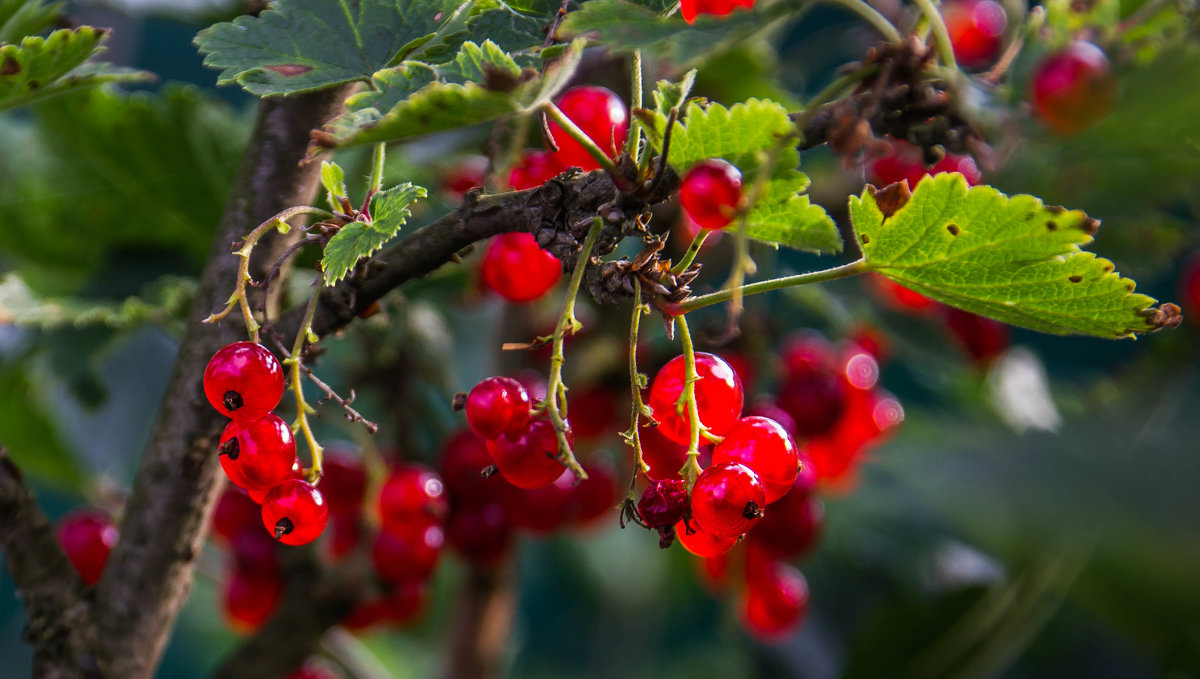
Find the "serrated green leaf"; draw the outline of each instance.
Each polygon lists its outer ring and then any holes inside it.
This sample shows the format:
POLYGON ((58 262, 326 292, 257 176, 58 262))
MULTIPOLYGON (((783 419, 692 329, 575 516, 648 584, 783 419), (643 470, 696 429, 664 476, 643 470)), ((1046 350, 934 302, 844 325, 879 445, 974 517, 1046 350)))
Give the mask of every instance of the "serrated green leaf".
POLYGON ((198 34, 194 42, 205 55, 205 65, 222 70, 217 84, 237 83, 253 94, 265 96, 309 91, 355 81, 367 81, 376 72, 391 65, 425 47, 458 18, 458 3, 450 0, 279 0, 257 17, 245 16, 209 27, 198 34))
POLYGON ((437 67, 437 72, 448 82, 466 82, 470 81, 482 83, 491 74, 506 74, 515 78, 521 74, 521 68, 511 56, 497 44, 490 40, 486 40, 480 46, 473 42, 467 42, 463 44, 453 60, 437 67))
POLYGON ((746 233, 750 237, 763 242, 820 253, 836 253, 842 250, 842 240, 836 225, 823 207, 813 204, 806 195, 800 195, 808 189, 809 179, 802 173, 794 170, 789 177, 773 178, 767 182, 765 189, 746 218, 746 233))
MULTIPOLYGON (((696 163, 709 158, 723 158, 738 167, 747 176, 763 162, 766 152, 776 145, 781 137, 794 131, 794 125, 784 107, 774 102, 756 99, 751 99, 728 108, 716 103, 703 106, 694 102, 688 105, 683 115, 672 130, 668 161, 680 172, 684 172, 696 163)), ((793 147, 785 150, 778 159, 776 177, 791 171, 799 164, 799 154, 793 147)))
POLYGON ((550 24, 561 3, 551 0, 537 0, 530 2, 504 2, 500 0, 480 0, 474 4, 467 22, 468 34, 474 38, 486 38, 500 46, 505 51, 513 52, 540 46, 545 40, 544 28, 550 24))
POLYGON ((338 199, 347 197, 347 190, 344 181, 344 170, 337 164, 326 161, 322 161, 321 166, 321 182, 327 192, 327 202, 332 206, 338 206, 338 199))
POLYGON ((64 29, 53 32, 47 37, 25 37, 20 44, 0 45, 0 111, 25 105, 83 87, 119 80, 142 80, 153 78, 150 74, 129 69, 115 68, 105 64, 84 63, 99 52, 108 35, 108 30, 84 26, 74 29, 64 29))
POLYGON ((428 195, 425 188, 407 182, 377 193, 372 199, 371 206, 372 221, 368 222, 353 222, 344 226, 330 240, 325 249, 322 261, 325 285, 333 285, 343 278, 357 263, 361 258, 368 257, 379 249, 398 233, 411 214, 409 207, 416 201, 428 195))
POLYGON ((867 268, 930 298, 1011 324, 1055 334, 1079 334, 1117 338, 1157 329, 1152 322, 1154 298, 1134 293, 1135 283, 1115 273, 1113 264, 1079 248, 1091 242, 1098 223, 1081 212, 1046 206, 1036 197, 1028 195, 1007 196, 988 186, 969 187, 961 174, 949 173, 923 178, 906 203, 887 218, 871 192, 850 199, 850 216, 867 268))
POLYGON ((656 83, 656 89, 652 93, 652 97, 655 103, 654 109, 643 113, 635 112, 642 121, 642 129, 650 138, 650 144, 655 148, 662 148, 662 137, 671 110, 676 109, 681 115, 696 79, 697 70, 693 69, 684 74, 679 82, 673 82, 669 80, 661 80, 656 83))
POLYGON ((16 43, 24 37, 37 34, 49 27, 61 9, 61 2, 46 3, 42 0, 0 0, 0 43, 16 43))

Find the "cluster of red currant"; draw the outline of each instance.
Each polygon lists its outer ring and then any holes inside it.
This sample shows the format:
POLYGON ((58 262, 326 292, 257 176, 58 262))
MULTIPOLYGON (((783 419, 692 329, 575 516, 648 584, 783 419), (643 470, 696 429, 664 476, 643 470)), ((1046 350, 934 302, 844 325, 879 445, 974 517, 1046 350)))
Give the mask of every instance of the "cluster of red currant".
POLYGON ((225 416, 232 418, 219 440, 220 463, 231 482, 248 492, 250 498, 261 505, 261 520, 267 530, 283 543, 293 545, 305 544, 317 538, 326 526, 328 510, 321 492, 304 479, 291 426, 271 412, 280 402, 285 386, 282 368, 272 353, 260 344, 244 341, 225 346, 212 357, 204 372, 203 387, 210 404, 225 416))

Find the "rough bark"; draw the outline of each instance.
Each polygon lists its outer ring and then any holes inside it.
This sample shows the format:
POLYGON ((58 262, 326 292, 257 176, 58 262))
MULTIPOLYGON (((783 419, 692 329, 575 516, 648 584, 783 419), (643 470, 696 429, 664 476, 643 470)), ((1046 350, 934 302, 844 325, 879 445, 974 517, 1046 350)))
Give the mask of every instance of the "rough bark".
MULTIPOLYGON (((319 166, 301 165, 310 132, 338 112, 347 90, 338 88, 305 95, 264 99, 213 243, 164 399, 124 512, 119 543, 113 551, 96 593, 95 625, 100 637, 95 649, 104 676, 137 679, 151 676, 158 662, 178 612, 189 591, 195 559, 204 538, 208 517, 220 484, 218 459, 213 448, 225 421, 203 398, 201 376, 209 358, 223 345, 246 337, 240 321, 232 318, 219 325, 204 325, 199 321, 222 306, 236 281, 237 258, 230 255, 230 244, 243 237, 254 226, 287 207, 310 203, 319 180, 319 166)), ((287 239, 273 239, 257 247, 255 267, 261 276, 264 262, 273 261, 287 239)))
POLYGON ((511 562, 496 569, 471 568, 467 573, 459 598, 450 637, 451 644, 445 655, 448 661, 445 674, 445 679, 490 679, 498 676, 505 660, 517 598, 515 568, 511 562))

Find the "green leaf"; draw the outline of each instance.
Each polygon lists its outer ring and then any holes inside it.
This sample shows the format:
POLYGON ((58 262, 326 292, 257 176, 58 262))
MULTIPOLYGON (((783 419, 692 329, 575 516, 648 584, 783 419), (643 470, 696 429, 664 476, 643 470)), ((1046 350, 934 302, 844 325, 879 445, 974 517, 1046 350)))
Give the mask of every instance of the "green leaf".
POLYGON ((656 83, 656 88, 652 94, 655 105, 653 110, 634 111, 634 115, 641 119, 643 129, 650 138, 650 144, 656 148, 661 148, 663 141, 662 137, 671 110, 676 109, 681 116, 697 76, 697 70, 693 69, 684 74, 679 82, 661 80, 656 83))
POLYGON ((0 111, 25 105, 76 89, 112 81, 146 80, 152 77, 149 73, 85 62, 99 52, 108 35, 108 30, 84 26, 76 29, 64 29, 53 32, 47 37, 25 37, 20 44, 0 45, 0 111))
POLYGON ((551 22, 562 2, 551 0, 537 0, 530 2, 504 2, 500 0, 478 0, 472 9, 467 22, 468 35, 474 39, 486 38, 500 46, 503 50, 512 52, 541 46, 545 39, 544 30, 551 22))
POLYGON ((493 41, 487 40, 481 45, 471 42, 464 43, 453 60, 437 67, 438 73, 448 82, 456 82, 461 83, 471 81, 482 83, 488 78, 506 74, 511 77, 520 76, 521 68, 509 54, 493 41))
POLYGON ((801 195, 808 187, 809 181, 807 175, 793 170, 788 177, 774 178, 768 181, 764 191, 746 218, 746 234, 752 238, 761 241, 819 253, 836 253, 842 251, 842 240, 836 225, 823 207, 813 204, 806 195, 801 195))
POLYGON ((60 11, 62 2, 47 3, 42 0, 0 0, 0 43, 16 43, 25 37, 37 34, 49 27, 60 11))
POLYGON ((340 209, 339 198, 346 198, 348 194, 344 179, 344 170, 337 164, 322 160, 321 167, 321 183, 327 191, 327 201, 335 210, 340 209))
POLYGON ((368 222, 353 222, 344 226, 330 240, 325 249, 322 263, 325 285, 333 285, 343 278, 357 263, 361 258, 370 256, 398 233, 411 214, 409 207, 417 200, 427 195, 426 188, 405 183, 377 193, 372 199, 372 220, 368 222))
POLYGON ((67 488, 80 488, 84 481, 84 475, 48 415, 48 406, 38 388, 38 384, 22 366, 0 366, 0 402, 5 405, 0 410, 0 438, 15 463, 29 476, 67 488))
POLYGON ((969 187, 960 173, 924 177, 906 203, 893 191, 884 204, 904 204, 887 217, 879 205, 878 194, 871 191, 850 199, 851 219, 867 268, 935 300, 1015 325, 1055 334, 1079 334, 1118 338, 1158 329, 1162 324, 1152 298, 1134 292, 1135 282, 1117 275, 1111 262, 1079 249, 1092 241, 1098 222, 1081 212, 1046 206, 1037 198, 1029 195, 1007 196, 988 186, 969 187))
MULTIPOLYGON (((774 102, 756 99, 751 99, 728 108, 716 103, 703 106, 694 102, 688 105, 683 115, 672 130, 668 160, 681 174, 703 159, 722 158, 738 167, 748 179, 753 171, 763 162, 766 152, 776 145, 781 137, 794 132, 794 125, 784 107, 774 102)), ((775 175, 793 170, 799 163, 799 153, 793 148, 788 148, 781 154, 775 175)))
POLYGON ((440 31, 458 20, 457 3, 451 0, 279 0, 257 17, 241 16, 231 22, 217 24, 200 32, 194 42, 205 55, 205 65, 222 70, 217 84, 236 83, 255 95, 266 96, 309 91, 355 81, 367 81, 376 72, 414 54, 437 38, 440 31))

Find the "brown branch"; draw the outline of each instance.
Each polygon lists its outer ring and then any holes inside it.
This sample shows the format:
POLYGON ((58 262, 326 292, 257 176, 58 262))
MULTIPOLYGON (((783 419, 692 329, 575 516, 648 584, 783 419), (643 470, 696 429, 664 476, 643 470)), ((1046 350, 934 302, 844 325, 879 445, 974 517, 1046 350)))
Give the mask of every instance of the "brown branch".
MULTIPOLYGON (((254 225, 291 206, 310 204, 320 176, 317 164, 299 166, 307 146, 309 133, 337 113, 348 90, 339 88, 308 94, 264 99, 212 246, 163 402, 124 512, 119 543, 113 551, 96 593, 97 658, 104 676, 141 679, 152 675, 191 583, 193 567, 207 527, 208 517, 220 485, 219 465, 213 446, 225 421, 205 401, 200 388, 202 373, 210 357, 221 347, 246 335, 238 322, 204 326, 200 321, 223 304, 236 280, 237 258, 230 255, 230 243, 244 237, 254 225)), ((287 237, 265 241, 255 250, 254 274, 259 277, 298 234, 298 229, 287 237)))
POLYGON ((24 604, 28 621, 24 638, 34 646, 34 675, 40 677, 68 677, 85 676, 95 672, 95 661, 88 656, 88 601, 85 588, 58 544, 53 528, 26 484, 20 471, 0 445, 0 549, 4 554, 5 567, 12 577, 24 604))
POLYGON ((445 654, 448 662, 445 673, 445 679, 489 679, 498 676, 505 660, 517 598, 515 568, 511 561, 495 569, 481 569, 473 567, 467 571, 461 590, 450 637, 450 645, 445 654))

